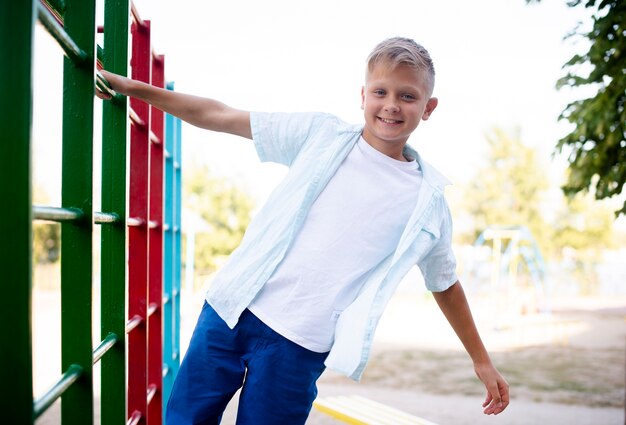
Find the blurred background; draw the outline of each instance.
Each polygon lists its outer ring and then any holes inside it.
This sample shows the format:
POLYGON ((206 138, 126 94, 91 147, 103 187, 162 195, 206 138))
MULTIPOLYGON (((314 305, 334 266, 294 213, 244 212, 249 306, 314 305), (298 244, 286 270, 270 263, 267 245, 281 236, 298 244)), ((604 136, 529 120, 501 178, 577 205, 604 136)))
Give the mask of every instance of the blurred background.
MULTIPOLYGON (((545 1, 528 3, 523 0, 467 2, 398 1, 391 3, 346 0, 297 2, 283 0, 214 2, 135 0, 141 17, 151 21, 153 49, 165 55, 166 80, 174 82, 177 91, 215 98, 242 109, 265 111, 326 111, 353 123, 361 122, 360 97, 367 53, 382 39, 394 36, 411 37, 429 49, 437 72, 435 92, 440 104, 431 119, 421 124, 408 142, 455 183, 446 189, 455 224, 455 247, 459 273, 488 349, 511 384, 515 402, 500 423, 623 423, 626 333, 626 225, 622 187, 625 178, 624 103, 625 92, 624 23, 615 17, 624 11, 624 2, 607 2, 612 5, 599 11, 596 2, 545 1)), ((371 363, 359 387, 329 372, 320 382, 320 395, 362 391, 375 398, 441 423, 480 423, 483 391, 464 352, 435 305, 416 269, 405 278, 380 324, 371 363)), ((212 276, 239 242, 251 218, 287 171, 281 166, 259 163, 251 142, 183 125, 183 350, 212 276)), ((34 204, 60 205, 61 153, 62 52, 42 28, 36 28, 33 131, 34 204)), ((55 224, 34 223, 34 367, 36 395, 45 390, 60 373, 59 262, 60 227, 55 224)), ((99 210, 100 170, 95 167, 94 209, 99 210)), ((333 423, 314 412, 310 423, 333 423)), ((94 276, 99 276, 100 259, 94 256, 94 276)), ((55 424, 54 411, 40 419, 55 424)), ((96 299, 100 282, 94 281, 96 299)), ((101 21, 103 1, 98 1, 101 21)), ((98 112, 102 101, 94 99, 98 112)))

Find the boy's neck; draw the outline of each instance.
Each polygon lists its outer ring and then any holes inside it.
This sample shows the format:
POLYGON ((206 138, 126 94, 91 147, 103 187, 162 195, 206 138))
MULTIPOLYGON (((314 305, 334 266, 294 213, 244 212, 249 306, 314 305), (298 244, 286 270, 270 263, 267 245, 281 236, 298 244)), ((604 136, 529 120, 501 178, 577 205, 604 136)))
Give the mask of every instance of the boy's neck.
POLYGON ((388 156, 393 159, 400 161, 406 162, 410 161, 404 156, 404 149, 406 142, 387 143, 378 140, 374 138, 367 134, 367 130, 364 130, 362 134, 363 139, 372 147, 378 151, 388 156))

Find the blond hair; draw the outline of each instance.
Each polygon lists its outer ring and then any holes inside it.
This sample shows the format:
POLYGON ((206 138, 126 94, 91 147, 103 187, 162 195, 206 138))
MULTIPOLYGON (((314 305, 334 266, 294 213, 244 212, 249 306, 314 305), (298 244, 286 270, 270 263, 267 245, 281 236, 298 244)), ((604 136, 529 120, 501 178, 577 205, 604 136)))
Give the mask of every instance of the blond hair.
POLYGON ((374 67, 380 64, 384 64, 393 68, 400 66, 408 66, 419 71, 423 71, 427 79, 430 93, 431 95, 434 88, 435 76, 435 71, 433 62, 427 50, 422 46, 411 39, 400 37, 394 37, 385 40, 378 44, 372 51, 367 59, 367 74, 373 71, 374 67))

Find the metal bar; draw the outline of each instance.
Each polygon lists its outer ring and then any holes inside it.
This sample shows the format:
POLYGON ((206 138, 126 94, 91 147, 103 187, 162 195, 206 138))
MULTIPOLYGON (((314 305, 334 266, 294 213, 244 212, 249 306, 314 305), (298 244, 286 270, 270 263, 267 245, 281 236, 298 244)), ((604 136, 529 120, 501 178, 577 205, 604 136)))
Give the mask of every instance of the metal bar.
POLYGON ((106 337, 93 352, 93 364, 96 364, 119 340, 116 334, 110 332, 106 337))
POLYGON ((116 223, 120 222, 120 218, 119 218, 118 214, 114 213, 94 212, 94 223, 97 224, 105 224, 116 223))
MULTIPOLYGON (((77 208, 83 211, 85 217, 92 217, 94 106, 95 32, 96 1, 66 0, 66 10, 64 16, 64 27, 68 37, 86 50, 82 56, 90 61, 78 63, 67 56, 64 60, 62 185, 62 208, 77 208)), ((62 224, 61 263, 61 304, 62 368, 67 370, 73 363, 82 366, 82 375, 63 395, 61 401, 61 418, 63 425, 88 425, 93 423, 94 411, 92 325, 92 258, 93 224, 91 219, 62 224)))
POLYGON ((33 206, 33 219, 57 222, 63 222, 80 221, 84 216, 83 211, 76 208, 66 208, 43 206, 33 206))
POLYGON ((174 189, 174 206, 175 210, 173 223, 174 227, 174 275, 172 292, 174 297, 174 327, 173 325, 174 333, 172 359, 171 366, 172 364, 174 369, 172 375, 176 376, 180 366, 180 330, 181 308, 180 304, 181 294, 181 266, 182 262, 181 249, 181 231, 182 185, 181 174, 183 173, 179 164, 182 159, 182 142, 181 135, 182 127, 180 118, 174 120, 174 189))
POLYGON ((146 25, 144 21, 141 18, 135 5, 131 1, 131 13, 132 17, 136 23, 139 27, 145 27, 146 25))
POLYGON ((135 315, 134 317, 129 320, 126 324, 125 329, 125 333, 129 334, 130 333, 142 323, 144 322, 144 318, 138 315, 135 315))
MULTIPOLYGON (((173 232, 171 232, 169 223, 173 222, 174 203, 173 170, 173 158, 169 153, 173 151, 173 122, 175 118, 171 115, 165 114, 164 162, 164 223, 163 228, 164 232, 163 241, 163 312, 163 365, 162 392, 164 401, 168 399, 173 385, 173 372, 176 366, 172 364, 174 325, 174 306, 172 292, 172 285, 174 277, 175 261, 173 246, 173 232)), ((167 89, 173 90, 173 83, 167 83, 167 89)), ((162 413, 165 415, 165 405, 162 413)))
MULTIPOLYGON (((150 384, 148 387, 147 391, 147 395, 146 400, 147 398, 147 403, 149 406, 153 404, 154 396, 157 394, 157 385, 155 384, 150 384)), ((150 419, 152 417, 148 416, 148 420, 151 424, 155 421, 150 419)), ((154 405, 160 409, 161 406, 156 406, 157 403, 154 403, 154 405)))
MULTIPOLYGON (((162 411, 162 379, 163 349, 162 345, 163 323, 162 309, 163 287, 163 230, 160 224, 163 220, 163 185, 164 175, 163 170, 164 162, 162 141, 164 137, 164 113, 151 106, 150 134, 152 143, 148 146, 150 158, 149 219, 148 234, 149 260, 148 297, 150 309, 148 317, 148 382, 155 386, 152 398, 148 405, 147 421, 152 425, 159 425, 163 422, 162 411)), ((161 88, 165 87, 164 74, 164 60, 162 56, 150 55, 152 85, 161 88)))
POLYGON ((159 310, 159 306, 157 303, 151 302, 148 307, 147 314, 148 317, 152 316, 154 314, 159 310))
POLYGON ((60 16, 62 16, 65 11, 66 8, 65 3, 63 0, 42 0, 43 2, 48 4, 53 11, 60 16))
POLYGON ((111 89, 110 85, 103 75, 98 71, 96 71, 96 86, 100 91, 109 95, 113 97, 117 96, 117 93, 111 89))
POLYGON ((96 68, 98 69, 102 69, 103 67, 103 55, 104 55, 102 47, 99 45, 97 45, 96 48, 96 68))
MULTIPOLYGON (((142 126, 132 125, 130 133, 129 211, 129 216, 142 219, 147 223, 149 195, 149 133, 150 113, 148 104, 131 97, 130 106, 144 125, 142 126)), ((128 227, 128 317, 140 316, 146 324, 146 317, 148 277, 148 230, 146 225, 128 227)), ((127 377, 128 381, 127 406, 128 412, 139 412, 145 419, 147 410, 146 398, 147 382, 147 336, 148 329, 147 325, 138 327, 128 334, 128 360, 127 377)), ((150 84, 150 26, 149 21, 140 26, 136 23, 131 24, 132 46, 131 62, 132 78, 150 84)))
POLYGON ((49 11, 50 13, 61 27, 63 26, 63 15, 65 11, 65 9, 64 8, 62 12, 48 1, 46 0, 39 0, 39 3, 49 11))
POLYGON ((0 245, 0 269, 2 273, 2 294, 0 298, 0 332, 4 343, 0 351, 0 362, 3 366, 2 379, 4 388, 0 400, 0 410, 3 422, 14 424, 31 424, 33 403, 31 326, 32 240, 31 176, 32 61, 35 14, 34 1, 1 1, 0 6, 0 52, 4 55, 0 69, 0 127, 3 131, 0 146, 0 197, 3 206, 0 210, 0 231, 3 241, 0 245))
MULTIPOLYGON (((101 337, 111 331, 120 336, 118 342, 107 356, 101 360, 101 425, 118 425, 126 422, 126 338, 121 336, 127 332, 126 313, 126 228, 122 226, 104 226, 101 235, 101 337)), ((120 217, 126 217, 126 199, 127 191, 126 170, 127 158, 128 98, 124 96, 117 96, 114 102, 103 102, 102 151, 102 208, 115 214, 120 217)), ((104 6, 104 50, 102 56, 103 64, 107 70, 125 76, 128 72, 129 53, 128 48, 130 28, 130 0, 106 0, 104 6)))
MULTIPOLYGON (((81 210, 74 208, 66 208, 43 206, 33 206, 33 220, 39 220, 57 222, 68 222, 81 220, 84 216, 81 210)), ((115 223, 120 221, 119 217, 116 213, 94 212, 93 215, 95 224, 100 224, 115 223)))
POLYGON ((145 223, 145 221, 143 219, 135 217, 129 217, 127 220, 127 226, 130 227, 142 227, 145 223))
POLYGON ((127 422, 127 425, 138 425, 140 422, 142 418, 142 416, 141 412, 137 411, 134 411, 130 417, 127 422))
MULTIPOLYGON (((161 140, 155 133, 151 131, 150 134, 150 142, 156 144, 161 144, 161 140)), ((155 108, 152 108, 153 113, 155 113, 155 108)))
POLYGON ((58 43, 68 57, 72 59, 77 64, 86 64, 88 61, 88 53, 80 48, 78 45, 66 31, 62 25, 57 20, 47 7, 38 2, 37 5, 37 14, 39 20, 49 33, 58 43))
POLYGON ((61 396, 79 379, 83 371, 82 367, 73 363, 62 376, 57 383, 56 383, 40 398, 35 401, 32 410, 32 416, 36 419, 43 413, 61 396))
POLYGON ((132 107, 129 110, 129 114, 131 121, 131 123, 137 126, 141 127, 145 127, 145 123, 139 116, 132 107))

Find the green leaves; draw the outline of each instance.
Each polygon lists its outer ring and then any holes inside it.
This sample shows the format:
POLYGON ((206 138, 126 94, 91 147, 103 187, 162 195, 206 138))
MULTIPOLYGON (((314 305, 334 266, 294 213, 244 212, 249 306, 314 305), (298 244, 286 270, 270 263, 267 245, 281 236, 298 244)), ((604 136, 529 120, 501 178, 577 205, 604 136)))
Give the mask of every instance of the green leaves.
MULTIPOLYGON (((626 177, 626 2, 622 0, 607 0, 600 3, 594 17, 592 30, 586 34, 577 35, 590 41, 588 53, 575 55, 563 66, 569 72, 556 83, 557 88, 593 85, 597 86, 597 92, 595 96, 573 102, 566 106, 559 118, 574 124, 573 130, 557 142, 555 151, 567 153, 570 171, 569 178, 562 188, 567 195, 591 191, 597 200, 621 195, 626 177), (590 69, 587 75, 581 75, 579 68, 590 69)), ((615 214, 626 214, 626 201, 615 214)), ((588 1, 584 7, 595 7, 595 1, 588 1)), ((572 7, 578 5, 580 1, 567 3, 572 7)))
POLYGON ((222 260, 232 252, 239 244, 249 223, 254 203, 250 196, 233 183, 224 178, 213 176, 206 167, 192 169, 184 181, 184 193, 185 207, 199 214, 206 223, 210 229, 196 235, 195 246, 196 251, 195 260, 196 269, 201 273, 211 273, 218 268, 222 260))

